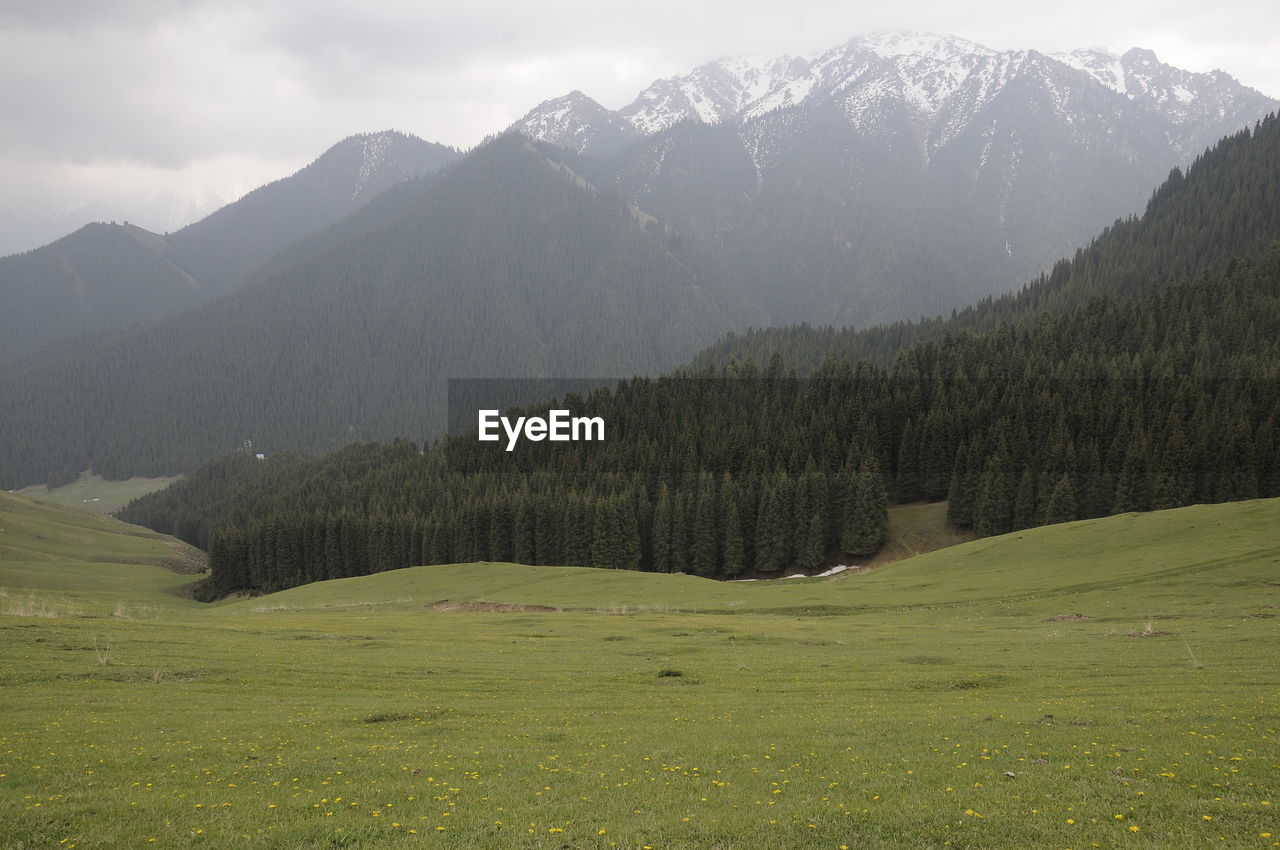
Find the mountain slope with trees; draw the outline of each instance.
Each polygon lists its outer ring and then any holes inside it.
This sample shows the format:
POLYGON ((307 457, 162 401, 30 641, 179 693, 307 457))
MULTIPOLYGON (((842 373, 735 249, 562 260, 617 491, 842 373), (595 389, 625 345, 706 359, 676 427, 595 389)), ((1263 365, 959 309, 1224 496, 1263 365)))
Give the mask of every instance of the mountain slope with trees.
POLYGON ((208 465, 189 480, 131 504, 126 517, 209 548, 213 570, 206 592, 267 591, 315 580, 427 563, 502 560, 682 572, 718 577, 777 575, 792 567, 811 571, 874 552, 883 540, 886 501, 947 500, 950 520, 980 536, 1112 513, 1280 495, 1280 240, 1272 209, 1253 209, 1258 184, 1278 184, 1280 139, 1273 119, 1220 145, 1186 175, 1176 175, 1158 192, 1147 215, 1114 230, 1078 256, 1053 288, 1047 279, 1018 297, 1057 308, 981 330, 957 327, 937 340, 916 341, 887 365, 830 354, 802 381, 776 351, 762 368, 753 359, 630 381, 562 401, 575 414, 602 417, 611 430, 605 443, 525 443, 512 452, 461 433, 423 451, 410 441, 354 445, 323 456, 286 455, 259 462, 243 452, 208 465), (1239 231, 1213 251, 1217 222, 1239 222, 1239 231), (1224 252, 1258 247, 1270 236, 1267 251, 1223 262, 1224 252))
POLYGON ((1003 322, 1034 323, 1042 312, 1054 315, 1084 306, 1094 295, 1137 296, 1156 285, 1221 269, 1237 257, 1259 258, 1280 235, 1280 120, 1273 114, 1251 127, 1223 139, 1184 171, 1176 168, 1152 196, 1143 215, 1116 221, 1070 259, 1065 259, 1015 293, 982 300, 949 316, 899 323, 863 330, 845 327, 801 325, 731 333, 695 358, 694 366, 722 365, 736 358, 762 361, 778 350, 802 375, 818 367, 829 354, 890 364, 901 350, 920 340, 940 341, 965 331, 988 331, 1003 322))
POLYGON ((612 436, 603 443, 528 443, 511 452, 464 434, 422 451, 412 441, 354 445, 324 456, 287 455, 259 462, 243 452, 207 466, 189 480, 132 503, 124 517, 208 547, 213 572, 206 593, 276 590, 307 582, 427 563, 510 561, 689 573, 711 577, 776 576, 793 567, 811 571, 874 553, 885 539, 887 501, 947 500, 950 521, 981 536, 1114 513, 1280 495, 1280 248, 1278 242, 1262 262, 1238 261, 1222 274, 1176 283, 1137 299, 1101 296, 1058 317, 912 347, 891 369, 832 357, 806 381, 797 380, 776 354, 762 371, 750 362, 704 372, 634 380, 563 401, 576 414, 603 417, 612 436))
POLYGON ((257 451, 320 450, 358 439, 435 435, 443 431, 446 377, 600 377, 662 370, 689 358, 728 327, 742 327, 759 318, 729 305, 718 266, 650 217, 595 189, 556 158, 520 136, 498 138, 436 178, 401 184, 336 226, 301 243, 234 294, 182 315, 44 360, 0 369, 0 393, 10 402, 0 409, 0 487, 72 478, 87 466, 108 477, 188 470, 249 440, 257 451))
POLYGON ((127 224, 91 224, 45 247, 0 259, 0 361, 82 333, 124 328, 134 323, 167 317, 212 300, 236 288, 253 271, 290 244, 335 223, 399 181, 434 172, 461 155, 458 151, 398 133, 384 132, 350 137, 337 144, 297 173, 254 190, 237 201, 174 233, 161 235, 127 224))

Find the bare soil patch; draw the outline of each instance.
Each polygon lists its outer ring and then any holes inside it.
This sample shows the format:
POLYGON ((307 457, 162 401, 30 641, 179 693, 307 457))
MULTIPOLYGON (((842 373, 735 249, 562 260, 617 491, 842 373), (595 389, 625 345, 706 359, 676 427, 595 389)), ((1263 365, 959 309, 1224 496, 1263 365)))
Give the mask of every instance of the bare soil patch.
POLYGON ((551 606, 502 603, 486 601, 456 602, 445 599, 432 604, 431 609, 436 611, 453 612, 507 613, 514 612, 557 612, 563 610, 551 606))

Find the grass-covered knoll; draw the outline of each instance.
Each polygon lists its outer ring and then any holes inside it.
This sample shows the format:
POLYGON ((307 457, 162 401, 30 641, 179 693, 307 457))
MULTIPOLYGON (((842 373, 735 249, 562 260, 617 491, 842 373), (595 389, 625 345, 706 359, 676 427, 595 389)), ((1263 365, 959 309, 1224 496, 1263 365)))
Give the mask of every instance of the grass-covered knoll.
POLYGON ((723 585, 690 577, 494 565, 421 568, 307 587, 212 608, 169 609, 143 617, 0 618, 0 847, 244 846, 265 847, 613 848, 1120 847, 1274 847, 1280 835, 1280 700, 1278 500, 1111 518, 980 541, 851 577, 723 585), (435 605, 445 600, 506 602, 525 607, 435 605))
POLYGON ((93 615, 131 607, 196 606, 182 597, 182 589, 197 578, 190 574, 201 567, 201 553, 174 539, 97 514, 0 492, 0 613, 41 616, 93 615))
POLYGON ((454 603, 478 601, 571 609, 787 612, 845 614, 861 610, 1071 597, 1086 591, 1156 586, 1181 594, 1186 586, 1214 585, 1224 572, 1272 563, 1278 554, 1272 531, 1280 526, 1280 500, 1258 500, 1075 522, 965 543, 863 573, 846 573, 823 579, 791 579, 763 582, 720 582, 688 576, 570 567, 530 567, 505 563, 427 566, 313 584, 239 602, 227 610, 280 611, 375 605, 419 606, 447 599, 454 603))
POLYGON ((77 480, 62 486, 51 488, 46 485, 33 485, 16 492, 32 498, 104 513, 113 513, 137 498, 164 488, 182 476, 151 478, 136 477, 118 481, 108 480, 90 473, 85 473, 77 480))

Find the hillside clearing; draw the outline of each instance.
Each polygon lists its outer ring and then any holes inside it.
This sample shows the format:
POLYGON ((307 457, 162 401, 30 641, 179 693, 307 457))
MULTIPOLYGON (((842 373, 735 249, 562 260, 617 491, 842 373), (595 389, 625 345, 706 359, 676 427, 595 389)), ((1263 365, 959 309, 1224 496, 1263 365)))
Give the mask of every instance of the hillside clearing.
POLYGON ((162 489, 183 477, 177 476, 153 478, 136 477, 118 481, 105 479, 86 471, 78 480, 53 489, 45 485, 34 485, 15 491, 20 495, 31 498, 108 514, 113 513, 139 497, 162 489))

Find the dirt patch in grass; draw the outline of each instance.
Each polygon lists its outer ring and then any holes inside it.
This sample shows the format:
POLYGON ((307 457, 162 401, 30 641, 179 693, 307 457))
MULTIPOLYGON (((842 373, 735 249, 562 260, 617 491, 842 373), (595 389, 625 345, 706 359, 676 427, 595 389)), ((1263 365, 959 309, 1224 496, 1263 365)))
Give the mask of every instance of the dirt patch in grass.
POLYGON ((1047 618, 1045 622, 1057 622, 1082 621, 1092 619, 1090 616, 1078 613, 1070 613, 1068 614, 1063 614, 1047 618))
POLYGON ((156 684, 176 682, 182 683, 194 681, 205 676, 205 671, 196 670, 167 671, 158 669, 152 670, 135 669, 131 670, 115 669, 111 670, 96 670, 73 675, 57 675, 57 679, 88 679, 124 683, 152 683, 156 684))
POLYGON ((490 602, 489 601, 455 602, 445 599, 432 604, 430 608, 435 611, 450 612, 466 612, 499 613, 522 612, 558 612, 564 610, 555 607, 542 605, 530 605, 490 602))
POLYGON ((955 663, 952 659, 940 656, 928 655, 916 655, 902 658, 903 663, 919 665, 947 665, 955 663))
MULTIPOLYGON (((1080 727, 1092 727, 1097 725, 1096 721, 1082 719, 1058 720, 1053 714, 1046 714, 1041 719, 1035 722, 1044 725, 1054 725, 1060 722, 1073 726, 1080 727)), ((1032 763, 1044 763, 1043 761, 1037 760, 1032 763)))
POLYGON ((364 720, 364 724, 373 724, 402 721, 410 721, 418 719, 416 715, 407 713, 379 713, 368 716, 364 720))
POLYGON ((193 546, 175 538, 165 537, 164 542, 171 552, 171 557, 157 560, 156 565, 178 574, 189 575, 200 574, 208 569, 208 559, 205 553, 193 546))
POLYGON ((987 689, 1000 687, 1008 683, 1007 677, 998 674, 993 676, 983 676, 972 678, 963 678, 936 680, 916 682, 909 685, 913 690, 930 691, 947 691, 954 690, 958 691, 987 689))

